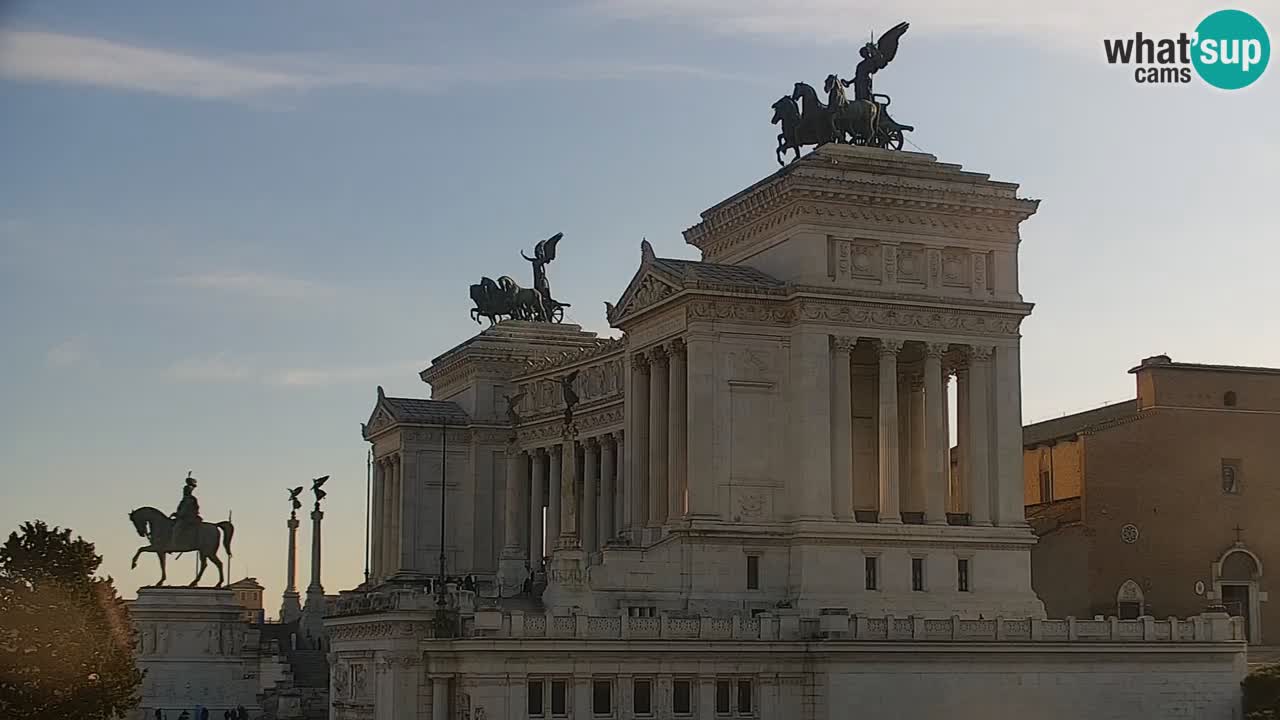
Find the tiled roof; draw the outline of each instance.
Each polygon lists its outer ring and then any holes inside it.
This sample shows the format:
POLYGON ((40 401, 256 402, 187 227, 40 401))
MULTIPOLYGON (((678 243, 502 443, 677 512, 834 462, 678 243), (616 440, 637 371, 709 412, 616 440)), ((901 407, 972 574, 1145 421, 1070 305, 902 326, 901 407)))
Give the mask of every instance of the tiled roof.
POLYGON ((1061 527, 1083 521, 1082 503, 1080 497, 1074 497, 1041 504, 1026 506, 1025 511, 1025 517, 1037 536, 1042 536, 1061 527))
POLYGON ((666 258, 654 258, 653 265, 657 268, 674 276, 703 283, 754 286, 774 288, 784 286, 783 282, 757 269, 745 266, 666 258))
POLYGON ((1023 445, 1027 447, 1074 435, 1099 425, 1135 414, 1137 410, 1137 399, 1109 405, 1024 426, 1023 431, 1023 445))
POLYGON ((412 398, 387 397, 384 398, 386 405, 396 421, 411 424, 444 424, 462 426, 469 424, 471 418, 453 401, 441 401, 412 398))

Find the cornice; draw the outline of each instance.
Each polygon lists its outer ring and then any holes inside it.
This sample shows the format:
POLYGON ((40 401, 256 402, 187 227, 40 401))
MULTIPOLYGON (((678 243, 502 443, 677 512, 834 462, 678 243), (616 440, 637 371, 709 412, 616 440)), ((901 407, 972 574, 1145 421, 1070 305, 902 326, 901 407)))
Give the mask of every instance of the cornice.
POLYGON ((541 374, 549 371, 566 370, 574 366, 589 364, 591 360, 604 357, 624 350, 627 344, 625 337, 601 339, 596 345, 573 350, 567 350, 528 361, 524 371, 513 377, 513 381, 518 382, 536 379, 541 374))

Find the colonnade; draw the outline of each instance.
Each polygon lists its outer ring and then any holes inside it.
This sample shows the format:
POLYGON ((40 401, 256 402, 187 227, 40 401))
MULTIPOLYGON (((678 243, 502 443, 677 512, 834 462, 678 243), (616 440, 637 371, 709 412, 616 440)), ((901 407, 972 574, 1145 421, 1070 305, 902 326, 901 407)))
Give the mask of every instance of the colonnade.
POLYGON ((557 548, 580 548, 588 552, 598 551, 620 532, 619 516, 623 505, 620 490, 622 482, 623 432, 617 431, 580 438, 565 438, 559 443, 527 450, 508 448, 504 528, 504 555, 528 558, 530 568, 537 569, 544 558, 557 548))
POLYGON ((401 569, 400 544, 401 510, 403 503, 403 462, 399 453, 391 453, 376 460, 374 464, 374 474, 371 491, 370 570, 371 579, 382 579, 390 576, 401 569))

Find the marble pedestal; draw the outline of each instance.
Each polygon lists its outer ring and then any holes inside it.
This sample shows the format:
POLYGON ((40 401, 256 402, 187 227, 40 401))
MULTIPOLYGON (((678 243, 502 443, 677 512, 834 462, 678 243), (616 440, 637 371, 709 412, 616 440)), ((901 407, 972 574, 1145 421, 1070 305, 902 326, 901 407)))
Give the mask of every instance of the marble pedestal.
POLYGON ((208 708, 211 717, 221 717, 223 712, 243 705, 254 717, 258 713, 255 657, 245 654, 251 628, 240 619, 244 609, 236 602, 232 591, 220 588, 143 587, 139 589, 137 599, 130 608, 133 623, 138 633, 137 664, 145 673, 137 718, 152 720, 156 709, 161 709, 171 720, 187 709, 194 718, 197 706, 208 708))

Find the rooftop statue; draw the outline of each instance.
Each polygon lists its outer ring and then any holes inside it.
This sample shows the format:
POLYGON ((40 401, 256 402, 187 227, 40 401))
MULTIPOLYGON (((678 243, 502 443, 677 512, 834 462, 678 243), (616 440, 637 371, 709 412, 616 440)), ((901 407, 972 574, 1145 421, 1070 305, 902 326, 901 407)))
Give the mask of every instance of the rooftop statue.
POLYGON ((521 252, 521 256, 533 265, 533 288, 523 288, 509 276, 502 276, 496 281, 488 277, 482 277, 480 282, 470 286, 470 296, 476 306, 471 310, 471 318, 479 323, 481 317, 488 318, 492 326, 504 318, 538 322, 558 323, 563 322, 564 310, 570 304, 559 302, 552 297, 545 267, 556 258, 556 248, 564 233, 558 233, 536 244, 533 258, 521 252))
POLYGON ((833 73, 827 77, 823 87, 828 101, 824 105, 814 87, 802 82, 795 83, 792 94, 781 98, 772 105, 774 113, 771 123, 781 125, 776 153, 779 164, 784 165, 783 154, 789 150, 794 152, 793 161, 799 159, 801 147, 836 142, 896 150, 901 150, 905 132, 913 130, 913 126, 898 124, 886 113, 891 100, 887 95, 873 93, 872 76, 891 62, 896 55, 900 39, 910 25, 904 21, 883 34, 878 42, 866 44, 859 52, 861 60, 856 66, 853 80, 843 80, 833 73), (851 102, 844 92, 851 84, 854 88, 854 98, 851 102))
POLYGON ((232 556, 230 546, 235 528, 229 520, 216 523, 207 523, 202 520, 194 492, 199 483, 189 472, 184 482, 181 499, 174 514, 168 515, 153 507, 146 506, 135 509, 128 515, 138 535, 148 539, 149 544, 138 549, 131 561, 131 567, 136 568, 137 559, 144 552, 156 553, 161 569, 161 577, 157 585, 163 585, 166 579, 165 554, 198 551, 200 560, 196 577, 189 585, 194 586, 198 583, 209 561, 213 562, 219 573, 218 587, 225 581, 221 560, 217 556, 220 538, 228 557, 232 556))
POLYGON ((298 486, 289 490, 289 499, 291 506, 291 517, 296 519, 296 511, 301 508, 302 504, 298 499, 298 496, 304 491, 304 486, 298 486))
POLYGON ((577 369, 561 377, 560 381, 563 397, 565 404, 565 425, 566 429, 572 427, 573 421, 573 415, 574 407, 579 403, 579 397, 573 386, 579 373, 577 369))
POLYGON ((324 476, 313 480, 312 490, 315 497, 315 510, 319 511, 320 507, 320 503, 328 494, 320 488, 327 482, 330 476, 324 476))

